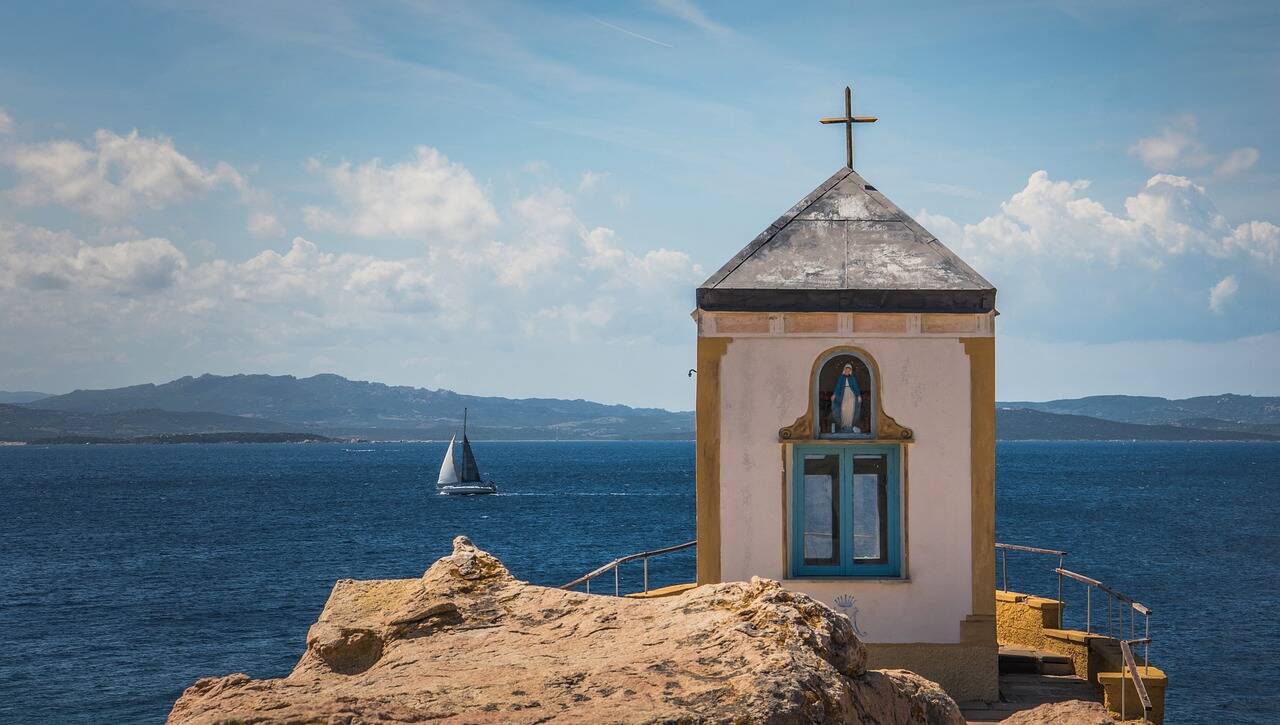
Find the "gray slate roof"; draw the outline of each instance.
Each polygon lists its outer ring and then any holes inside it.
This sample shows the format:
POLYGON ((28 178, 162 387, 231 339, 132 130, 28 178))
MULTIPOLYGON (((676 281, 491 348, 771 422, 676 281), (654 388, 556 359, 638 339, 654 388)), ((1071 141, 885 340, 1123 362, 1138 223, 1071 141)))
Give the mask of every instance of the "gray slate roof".
POLYGON ((784 214, 697 289, 697 304, 702 310, 776 311, 980 312, 994 310, 996 288, 853 170, 844 167, 784 214))

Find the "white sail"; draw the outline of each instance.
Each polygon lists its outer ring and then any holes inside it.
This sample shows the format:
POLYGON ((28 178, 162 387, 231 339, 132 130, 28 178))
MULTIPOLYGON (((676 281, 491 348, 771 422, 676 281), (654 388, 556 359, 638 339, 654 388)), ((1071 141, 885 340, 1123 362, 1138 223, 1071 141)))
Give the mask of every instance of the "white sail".
POLYGON ((456 435, 451 438, 448 449, 441 466, 438 478, 437 485, 446 485, 459 483, 459 477, 455 467, 453 454, 456 435))

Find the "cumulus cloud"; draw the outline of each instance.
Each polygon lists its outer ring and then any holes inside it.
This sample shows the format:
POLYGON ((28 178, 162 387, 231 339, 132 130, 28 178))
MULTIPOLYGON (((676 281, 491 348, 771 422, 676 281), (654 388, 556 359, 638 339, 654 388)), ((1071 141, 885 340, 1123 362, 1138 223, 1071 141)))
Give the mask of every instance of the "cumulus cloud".
POLYGON ((18 204, 33 206, 52 202, 101 217, 118 217, 141 206, 157 209, 204 194, 220 186, 243 190, 248 187, 242 175, 228 164, 219 162, 212 168, 203 167, 177 150, 170 138, 141 136, 136 130, 122 136, 107 130, 98 130, 89 146, 70 139, 19 145, 8 152, 6 161, 18 172, 19 184, 8 193, 18 204))
POLYGON ((1194 115, 1187 114, 1180 117, 1154 135, 1140 139, 1130 147, 1129 152, 1154 171, 1167 172, 1179 170, 1197 170, 1212 166, 1216 175, 1224 177, 1236 175, 1253 167, 1259 159, 1259 151, 1251 147, 1241 147, 1224 154, 1210 153, 1196 137, 1198 122, 1194 115))
POLYGON ((1196 318, 1206 313, 1203 290, 1220 284, 1215 312, 1241 288, 1246 277, 1260 277, 1257 294, 1271 297, 1254 299, 1250 310, 1262 310, 1280 303, 1280 227, 1263 219, 1233 224, 1214 206, 1204 187, 1176 174, 1156 174, 1123 203, 1123 211, 1114 211, 1088 196, 1088 180, 1053 180, 1046 171, 1032 173, 1025 187, 1000 205, 999 212, 972 224, 961 224, 945 216, 922 211, 918 219, 997 285, 1009 313, 1003 319, 1008 324, 1033 326, 1040 334, 1094 339, 1160 335, 1191 338, 1252 333, 1274 328, 1260 312, 1230 321, 1196 318), (1106 327, 1089 323, 1089 319, 1108 319, 1106 327))
POLYGON ((66 234, 15 224, 0 225, 0 288, 11 290, 65 290, 88 295, 101 292, 111 295, 132 296, 157 292, 172 285, 187 265, 186 257, 167 240, 155 238, 140 239, 99 246, 88 245, 66 234))
POLYGON ((13 133, 15 125, 12 116, 7 112, 5 108, 0 107, 0 134, 9 134, 13 133))
MULTIPOLYGON (((235 358, 235 370, 254 366, 254 361, 308 361, 435 356, 444 366, 450 358, 440 352, 458 344, 504 353, 515 341, 529 349, 590 339, 601 344, 627 345, 687 337, 688 291, 703 273, 685 254, 664 249, 633 251, 609 228, 586 226, 575 212, 573 196, 556 186, 516 199, 498 238, 466 243, 427 245, 418 255, 401 259, 366 254, 338 253, 304 237, 295 237, 284 250, 268 249, 240 261, 215 257, 208 248, 191 260, 165 239, 143 238, 93 246, 62 231, 8 224, 0 235, 0 338, 33 340, 33 346, 0 352, 0 364, 14 371, 37 368, 41 360, 67 356, 71 367, 124 350, 164 360, 187 359, 202 367, 207 359, 235 358)), ((527 365, 564 366, 563 352, 551 347, 527 365)))
POLYGON ((475 239, 496 226, 498 221, 497 213, 484 190, 465 166, 452 162, 436 149, 420 145, 411 161, 389 165, 376 158, 358 165, 346 161, 329 167, 313 159, 308 167, 328 182, 341 207, 337 211, 318 205, 304 208, 305 220, 313 229, 348 233, 363 237, 387 237, 410 238, 441 237, 454 240, 475 239))
POLYGON ((1222 313, 1227 302, 1233 298, 1239 290, 1239 285, 1236 279, 1233 275, 1229 275, 1221 280, 1211 288, 1209 295, 1209 308, 1216 313, 1222 313))
POLYGON ((1265 221, 1252 221, 1232 226, 1211 201, 1204 188, 1184 177, 1166 174, 1153 175, 1138 192, 1124 201, 1124 213, 1116 213, 1085 195, 1091 183, 1087 180, 1056 181, 1041 169, 1030 176, 1025 187, 1000 205, 1000 212, 975 224, 961 225, 944 216, 922 211, 919 219, 945 239, 953 241, 965 257, 981 267, 999 269, 1023 266, 1029 256, 1105 264, 1112 267, 1133 263, 1158 268, 1175 255, 1202 254, 1223 258, 1243 255, 1272 265, 1277 259, 1280 227, 1265 221))

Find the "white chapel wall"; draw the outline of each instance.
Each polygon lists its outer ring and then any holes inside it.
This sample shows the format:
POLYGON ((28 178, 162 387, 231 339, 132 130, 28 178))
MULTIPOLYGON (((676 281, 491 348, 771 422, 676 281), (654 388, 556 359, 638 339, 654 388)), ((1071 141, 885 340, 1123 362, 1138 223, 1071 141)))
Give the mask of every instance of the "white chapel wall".
POLYGON ((786 574, 786 530, 784 524, 783 448, 777 432, 808 410, 810 372, 817 356, 838 345, 855 345, 870 352, 880 367, 884 411, 915 432, 915 442, 907 445, 907 581, 794 579, 786 584, 849 613, 856 607, 856 623, 869 642, 959 642, 959 624, 971 611, 970 359, 958 337, 844 337, 746 336, 732 339, 721 365, 721 448, 720 453, 721 579, 738 581, 756 575, 783 580, 786 574), (853 607, 840 607, 834 600, 843 594, 854 596, 853 607))

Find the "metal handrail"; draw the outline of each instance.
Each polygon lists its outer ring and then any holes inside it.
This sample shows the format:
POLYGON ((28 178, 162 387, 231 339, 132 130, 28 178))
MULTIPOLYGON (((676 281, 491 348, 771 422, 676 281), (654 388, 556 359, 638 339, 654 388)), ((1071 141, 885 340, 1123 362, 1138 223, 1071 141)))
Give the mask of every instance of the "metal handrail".
POLYGON ((1067 570, 1060 567, 1054 571, 1060 574, 1097 588, 1119 600, 1127 603, 1144 615, 1149 615, 1152 611, 1147 607, 1131 597, 1115 590, 1097 580, 1078 573, 1067 570))
MULTIPOLYGON (((1059 569, 1063 566, 1068 552, 1044 548, 1012 544, 1006 544, 997 542, 994 547, 1001 552, 1002 591, 1008 592, 1007 551, 1015 551, 1046 555, 1057 556, 1059 569)), ((1061 604, 1063 596, 1061 576, 1059 577, 1058 600, 1060 604, 1058 611, 1059 620, 1058 625, 1062 628, 1062 608, 1061 604)))
POLYGON ((995 543, 995 549, 1019 551, 1033 553, 1053 555, 1060 557, 1066 557, 1069 553, 1064 551, 1035 547, 1020 545, 1000 543, 995 543))
MULTIPOLYGON (((1059 575, 1059 588, 1061 592, 1061 583, 1063 576, 1085 584, 1086 599, 1085 620, 1085 633, 1092 633, 1092 591, 1095 587, 1107 595, 1107 631, 1115 634, 1117 621, 1112 619, 1113 601, 1117 600, 1129 606, 1130 613, 1129 622, 1129 634, 1131 641, 1144 643, 1144 666, 1146 661, 1150 638, 1150 617, 1152 610, 1131 597, 1119 592, 1097 580, 1075 572, 1059 567, 1054 571, 1059 575), (1143 640, 1136 639, 1136 617, 1140 613, 1144 618, 1143 640)), ((1120 608, 1118 620, 1119 632, 1123 637, 1124 629, 1124 610, 1120 608)))
POLYGON ((590 582, 595 578, 613 569, 615 582, 615 595, 620 595, 620 583, 618 569, 619 565, 639 559, 643 560, 643 592, 649 592, 648 570, 648 559, 651 557, 685 549, 696 546, 697 541, 693 540, 682 544, 633 554, 618 558, 560 587, 566 590, 585 583, 587 593, 590 593, 590 582))
MULTIPOLYGON (((1145 648, 1149 646, 1150 638, 1130 640, 1120 640, 1120 646, 1125 666, 1135 686, 1135 690, 1143 707, 1143 724, 1147 723, 1152 710, 1152 703, 1141 675, 1138 674, 1136 663, 1131 648, 1132 644, 1143 644, 1145 648)), ((1122 719, 1125 713, 1125 688, 1122 681, 1120 689, 1120 712, 1122 719)), ((1149 671, 1149 665, 1144 651, 1144 674, 1149 671)))

